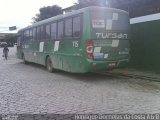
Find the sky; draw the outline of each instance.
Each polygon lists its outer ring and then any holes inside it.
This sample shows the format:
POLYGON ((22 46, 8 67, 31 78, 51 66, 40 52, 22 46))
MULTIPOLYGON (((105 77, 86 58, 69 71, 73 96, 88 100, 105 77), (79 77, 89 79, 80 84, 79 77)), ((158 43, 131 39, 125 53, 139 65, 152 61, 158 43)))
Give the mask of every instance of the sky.
MULTIPOLYGON (((12 32, 10 31, 8 31, 8 27, 15 26, 17 26, 19 30, 20 29, 27 26, 31 24, 32 20, 32 17, 36 16, 34 15, 38 13, 39 13, 39 9, 42 7, 47 6, 57 5, 63 8, 65 8, 73 5, 78 0, 0 0, 1 5, 0 6, 0 32, 12 32)), ((17 32, 18 31, 11 31, 13 32, 17 32)))

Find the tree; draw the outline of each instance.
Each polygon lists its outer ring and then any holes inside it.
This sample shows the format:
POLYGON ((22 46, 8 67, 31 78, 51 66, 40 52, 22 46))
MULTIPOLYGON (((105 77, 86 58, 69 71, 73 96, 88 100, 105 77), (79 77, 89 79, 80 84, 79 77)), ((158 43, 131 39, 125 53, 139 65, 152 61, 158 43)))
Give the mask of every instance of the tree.
POLYGON ((75 3, 75 8, 78 9, 90 6, 106 6, 106 2, 109 0, 78 0, 78 3, 75 3))
POLYGON ((32 18, 33 22, 33 23, 46 19, 57 15, 62 14, 63 10, 62 12, 62 8, 56 5, 52 5, 54 6, 49 6, 40 8, 39 11, 41 13, 36 14, 35 17, 32 18))

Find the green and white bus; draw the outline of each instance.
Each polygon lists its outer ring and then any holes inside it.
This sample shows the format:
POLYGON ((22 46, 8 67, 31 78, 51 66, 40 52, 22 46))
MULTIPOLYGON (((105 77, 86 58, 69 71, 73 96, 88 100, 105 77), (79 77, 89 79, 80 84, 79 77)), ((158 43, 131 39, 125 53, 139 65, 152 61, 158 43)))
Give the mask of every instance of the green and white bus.
POLYGON ((129 26, 129 17, 128 13, 122 10, 115 9, 102 7, 89 7, 71 12, 61 15, 56 16, 36 23, 23 29, 18 32, 17 47, 17 56, 22 59, 26 62, 32 62, 40 64, 46 66, 49 72, 52 72, 57 69, 69 72, 78 73, 83 73, 95 71, 102 71, 125 66, 129 61, 129 26))

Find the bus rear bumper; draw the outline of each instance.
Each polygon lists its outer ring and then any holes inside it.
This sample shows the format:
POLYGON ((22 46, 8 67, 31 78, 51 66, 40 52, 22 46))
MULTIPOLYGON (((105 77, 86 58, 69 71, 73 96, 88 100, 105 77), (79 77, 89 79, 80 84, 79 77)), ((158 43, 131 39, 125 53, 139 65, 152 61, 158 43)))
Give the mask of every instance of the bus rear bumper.
POLYGON ((128 62, 129 64, 129 59, 122 59, 124 60, 110 61, 97 61, 89 62, 90 66, 89 64, 90 68, 90 70, 93 71, 98 71, 101 70, 99 71, 109 70, 113 69, 120 68, 127 66, 128 62))

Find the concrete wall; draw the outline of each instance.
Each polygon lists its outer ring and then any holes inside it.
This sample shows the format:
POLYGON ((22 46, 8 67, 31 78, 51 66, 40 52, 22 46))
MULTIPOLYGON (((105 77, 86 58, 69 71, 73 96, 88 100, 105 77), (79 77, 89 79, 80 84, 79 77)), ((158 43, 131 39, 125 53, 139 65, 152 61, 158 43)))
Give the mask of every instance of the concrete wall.
POLYGON ((147 70, 160 71, 160 20, 153 20, 155 21, 150 21, 133 24, 131 26, 131 57, 130 66, 138 68, 147 70))

